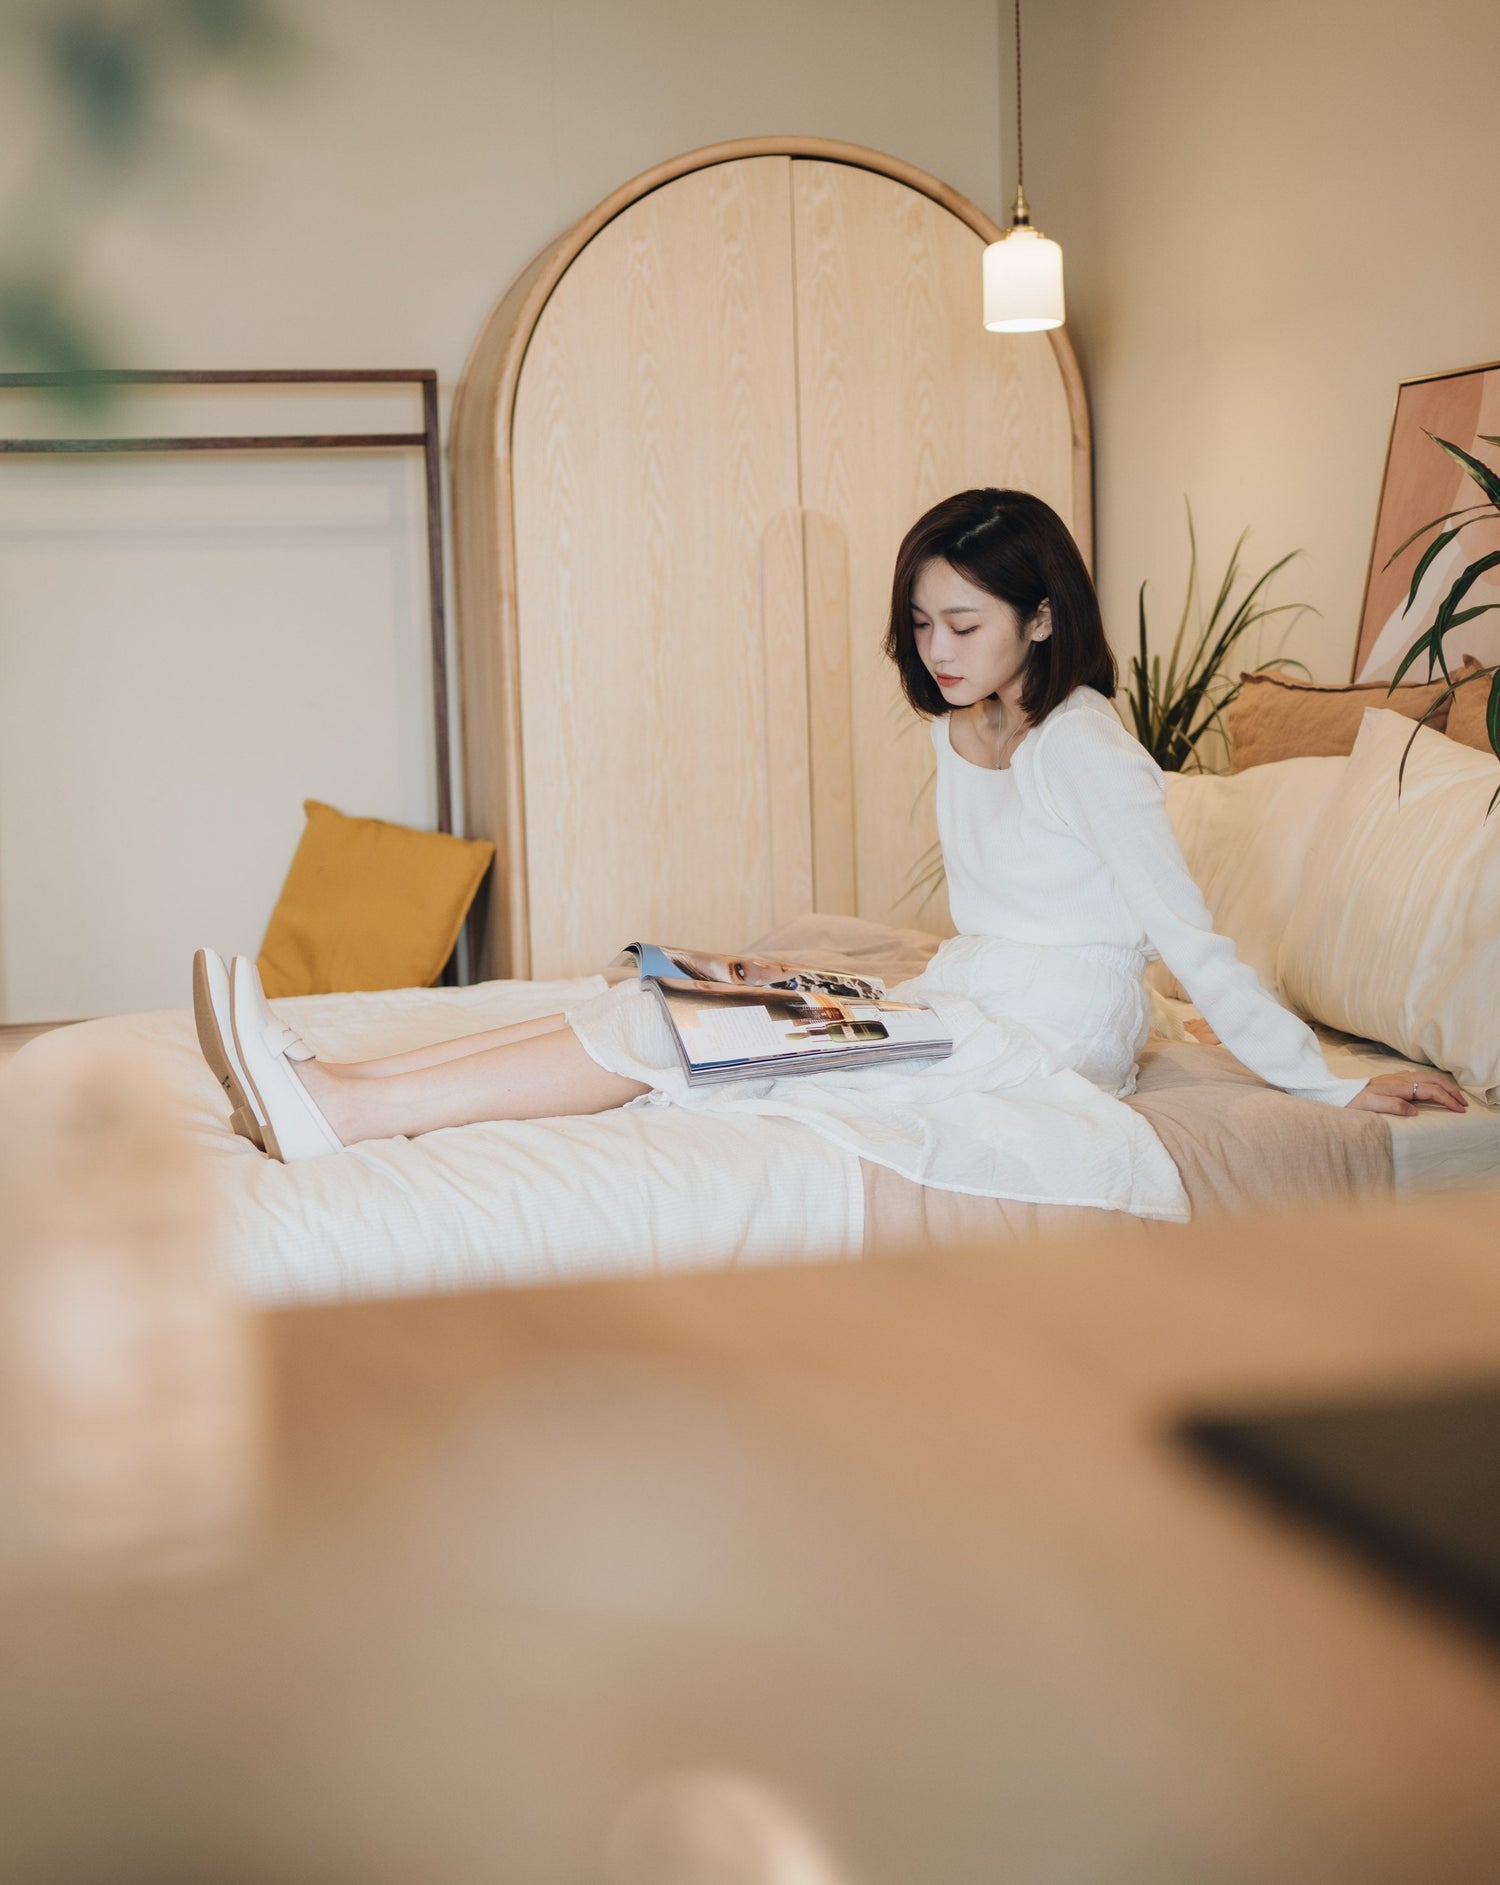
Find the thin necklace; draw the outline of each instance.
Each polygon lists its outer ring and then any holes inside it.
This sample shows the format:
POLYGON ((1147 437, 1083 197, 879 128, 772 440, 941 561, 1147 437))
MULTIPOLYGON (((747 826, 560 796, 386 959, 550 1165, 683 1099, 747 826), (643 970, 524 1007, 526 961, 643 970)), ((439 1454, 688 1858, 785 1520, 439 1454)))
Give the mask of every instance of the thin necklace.
POLYGON ((1015 726, 1012 728, 1003 703, 997 703, 1001 706, 1002 719, 998 734, 995 750, 995 770, 1005 769, 1002 763, 1007 749, 1015 739, 1016 735, 1025 724, 1024 716, 1017 714, 1015 726))

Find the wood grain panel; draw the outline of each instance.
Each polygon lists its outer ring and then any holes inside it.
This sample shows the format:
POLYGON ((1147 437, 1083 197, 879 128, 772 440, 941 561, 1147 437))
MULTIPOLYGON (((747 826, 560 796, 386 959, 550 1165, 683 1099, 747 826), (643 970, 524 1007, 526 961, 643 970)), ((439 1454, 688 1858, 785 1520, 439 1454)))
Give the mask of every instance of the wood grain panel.
POLYGON ((849 563, 846 535, 834 519, 817 512, 804 513, 808 646, 807 672, 811 789, 814 909, 831 915, 859 913, 855 847, 855 798, 852 700, 850 689, 849 563))
POLYGON ((927 730, 903 701, 894 671, 881 652, 895 552, 905 531, 926 508, 952 492, 978 485, 1019 486, 1045 497, 1071 524, 1079 515, 1069 381, 1048 336, 989 335, 979 319, 981 235, 932 198, 893 178, 847 164, 801 159, 793 162, 800 428, 804 505, 835 520, 847 537, 857 912, 870 919, 945 928, 945 898, 912 887, 937 836, 930 802, 933 757, 927 730))
POLYGON ((638 202, 603 229, 569 267, 537 323, 520 377, 513 433, 520 689, 525 705, 523 760, 531 973, 541 977, 594 970, 636 936, 740 946, 774 920, 770 718, 802 711, 803 670, 766 668, 759 558, 768 520, 797 502, 788 160, 772 157, 716 166, 681 178, 638 202), (768 678, 786 694, 770 700, 768 678))

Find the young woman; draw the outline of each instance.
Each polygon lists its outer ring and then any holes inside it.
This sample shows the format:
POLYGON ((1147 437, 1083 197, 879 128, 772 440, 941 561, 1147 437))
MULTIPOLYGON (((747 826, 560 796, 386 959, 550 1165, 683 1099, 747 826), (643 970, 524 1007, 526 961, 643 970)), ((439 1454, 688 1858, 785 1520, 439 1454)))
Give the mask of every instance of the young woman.
POLYGON ((1311 1031, 1272 997, 1219 934, 1185 866, 1164 809, 1162 773, 1113 713, 1117 674, 1089 576, 1065 525, 1045 503, 1025 493, 987 489, 954 495, 921 518, 899 548, 886 646, 913 709, 929 719, 937 760, 937 815, 955 935, 943 943, 923 974, 892 993, 928 1001, 952 1031, 952 1056, 915 1066, 811 1074, 688 1089, 654 997, 627 981, 562 1013, 384 1059, 341 1065, 320 1062, 267 1007, 252 962, 237 957, 232 977, 205 951, 195 965, 195 1005, 204 1049, 236 1107, 237 1126, 284 1160, 336 1150, 353 1142, 488 1120, 558 1117, 641 1103, 788 1117, 918 1181, 964 1192, 1181 1218, 1189 1209, 1178 1174, 1147 1121, 1120 1101, 1131 1092, 1150 1017, 1142 977, 1149 952, 1162 956, 1225 1045, 1266 1081, 1321 1103, 1409 1115, 1421 1100, 1462 1111, 1466 1098, 1446 1074, 1335 1079, 1311 1031))

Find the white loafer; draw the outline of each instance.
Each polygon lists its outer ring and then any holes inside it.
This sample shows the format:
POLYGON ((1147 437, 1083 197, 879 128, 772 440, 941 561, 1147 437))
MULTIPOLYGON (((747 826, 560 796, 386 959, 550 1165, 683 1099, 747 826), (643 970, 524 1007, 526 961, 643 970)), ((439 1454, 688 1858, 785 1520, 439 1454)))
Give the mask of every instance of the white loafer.
POLYGON ((230 1006, 230 973, 218 951, 199 949, 193 959, 193 1008, 198 1041, 206 1062, 230 1100, 232 1130, 264 1151, 263 1121, 258 1115, 242 1068, 238 1066, 233 1040, 230 1006))
POLYGON ((234 957, 230 975, 230 1007, 232 1031, 240 1065, 262 1120, 266 1153, 284 1162, 341 1151, 343 1144, 288 1062, 312 1059, 312 1052, 295 1032, 273 1014, 267 1003, 255 963, 245 956, 234 957))

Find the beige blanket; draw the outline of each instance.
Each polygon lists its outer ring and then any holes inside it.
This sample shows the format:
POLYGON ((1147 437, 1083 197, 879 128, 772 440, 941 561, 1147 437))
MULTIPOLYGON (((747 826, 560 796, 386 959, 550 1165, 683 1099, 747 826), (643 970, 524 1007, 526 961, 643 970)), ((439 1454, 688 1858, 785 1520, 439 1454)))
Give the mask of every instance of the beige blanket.
MULTIPOLYGON (((1382 1117, 1296 1099, 1253 1076, 1224 1048, 1154 1040, 1143 1056, 1135 1095, 1127 1102, 1148 1119, 1180 1171, 1196 1217, 1391 1189, 1391 1140, 1382 1117)), ((863 1166, 866 1200, 864 1249, 978 1238, 1002 1239, 1101 1223, 1103 1216, 1144 1230, 1145 1222, 1120 1213, 974 1197, 928 1188, 867 1162, 863 1166)), ((939 939, 921 931, 893 929, 842 917, 805 917, 759 940, 756 950, 874 973, 892 982, 921 971, 939 939)))

